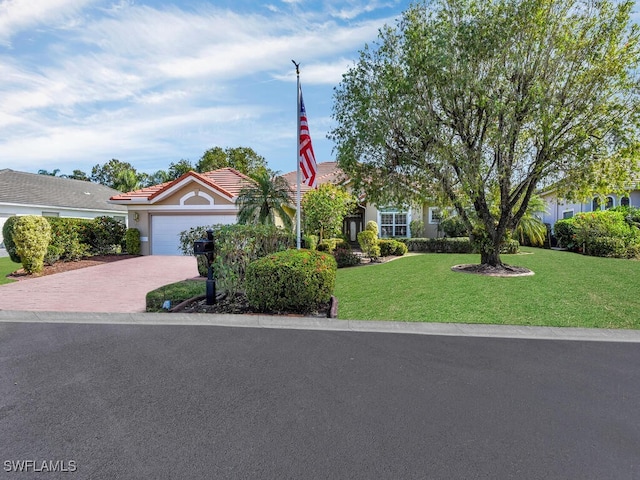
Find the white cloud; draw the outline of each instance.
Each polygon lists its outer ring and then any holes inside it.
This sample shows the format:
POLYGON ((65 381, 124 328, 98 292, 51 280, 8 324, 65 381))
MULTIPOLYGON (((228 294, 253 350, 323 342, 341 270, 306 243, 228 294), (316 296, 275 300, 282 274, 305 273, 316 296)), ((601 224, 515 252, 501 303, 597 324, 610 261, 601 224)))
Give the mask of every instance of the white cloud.
POLYGON ((9 45, 12 36, 18 32, 45 24, 49 26, 63 26, 73 18, 83 8, 98 0, 5 0, 0 5, 0 44, 9 45))

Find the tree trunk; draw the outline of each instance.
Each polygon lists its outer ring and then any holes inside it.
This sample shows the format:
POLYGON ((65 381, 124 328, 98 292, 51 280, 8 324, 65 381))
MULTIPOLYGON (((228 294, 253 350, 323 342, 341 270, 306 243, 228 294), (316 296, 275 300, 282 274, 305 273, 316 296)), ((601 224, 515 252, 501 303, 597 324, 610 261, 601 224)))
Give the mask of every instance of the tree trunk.
POLYGON ((494 267, 498 267, 503 265, 500 258, 499 245, 490 251, 481 251, 481 264, 490 266, 494 267))

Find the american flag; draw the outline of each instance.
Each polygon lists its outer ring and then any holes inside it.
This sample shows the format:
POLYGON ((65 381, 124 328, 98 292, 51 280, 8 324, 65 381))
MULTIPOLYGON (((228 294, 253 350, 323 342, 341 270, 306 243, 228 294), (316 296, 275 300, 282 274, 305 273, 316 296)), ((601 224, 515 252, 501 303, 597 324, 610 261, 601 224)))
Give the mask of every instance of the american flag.
POLYGON ((299 90, 300 100, 300 120, 299 157, 300 169, 302 174, 303 182, 307 184, 310 188, 317 188, 316 175, 317 167, 309 130, 304 103, 302 96, 302 89, 299 90))

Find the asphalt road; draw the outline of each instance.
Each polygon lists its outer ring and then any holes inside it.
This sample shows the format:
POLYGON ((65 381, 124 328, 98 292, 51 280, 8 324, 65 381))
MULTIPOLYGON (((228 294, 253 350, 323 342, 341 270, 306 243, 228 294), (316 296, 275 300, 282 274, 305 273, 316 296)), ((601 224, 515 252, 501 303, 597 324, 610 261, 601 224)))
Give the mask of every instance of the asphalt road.
POLYGON ((368 333, 215 327, 0 323, 0 478, 165 479, 235 478, 288 479, 640 479, 640 344, 593 342, 498 339, 368 333), (13 472, 20 461, 34 461, 29 474, 13 472), (33 473, 37 469, 44 467, 73 470, 69 472, 33 473))

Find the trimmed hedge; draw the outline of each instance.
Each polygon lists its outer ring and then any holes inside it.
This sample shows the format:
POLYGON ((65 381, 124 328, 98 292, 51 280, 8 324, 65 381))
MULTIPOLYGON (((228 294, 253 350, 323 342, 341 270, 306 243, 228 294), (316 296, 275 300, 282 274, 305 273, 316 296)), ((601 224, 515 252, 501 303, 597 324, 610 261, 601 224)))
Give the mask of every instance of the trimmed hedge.
POLYGON ((471 243, 468 237, 458 237, 456 238, 410 238, 404 240, 409 251, 413 252, 434 253, 474 253, 471 243))
POLYGON ((369 224, 375 224, 375 222, 370 221, 368 224, 367 229, 362 231, 357 234, 357 240, 363 253, 368 257, 372 259, 377 259, 381 255, 377 233, 377 231, 373 231, 373 229, 369 229, 369 224))
POLYGON ((401 256, 407 253, 408 249, 406 244, 400 241, 393 239, 380 239, 378 243, 380 250, 380 255, 384 257, 389 256, 401 256))
POLYGON ((332 253, 338 248, 346 249, 347 250, 351 250, 350 244, 345 240, 341 238, 330 238, 328 239, 324 239, 317 245, 316 250, 325 252, 332 253))
POLYGON ((13 240, 13 229, 16 222, 19 218, 18 216, 10 216, 5 222, 3 226, 3 241, 8 254, 13 262, 17 263, 21 263, 21 259, 17 253, 15 244, 13 240))
POLYGON ((337 266, 333 256, 321 252, 306 250, 295 250, 291 249, 272 254, 254 261, 248 265, 246 273, 246 296, 251 307, 261 312, 283 312, 308 313, 318 308, 329 301, 334 290, 337 266))
POLYGON ((44 259, 51 236, 51 227, 44 217, 32 215, 18 217, 13 226, 13 242, 15 243, 16 253, 21 259, 24 270, 28 273, 38 273, 42 271, 44 267, 44 259))
MULTIPOLYGON (((250 262, 267 255, 296 246, 296 239, 294 234, 272 225, 248 225, 234 224, 232 225, 219 225, 195 227, 180 233, 180 240, 181 250, 184 255, 193 255, 193 241, 206 237, 206 229, 211 228, 214 232, 214 254, 213 273, 220 289, 232 294, 238 293, 244 290, 246 269, 250 262)), ((198 255, 198 271, 201 276, 206 276, 208 267, 205 256, 198 255)))
POLYGON ((126 252, 132 255, 141 255, 141 248, 140 231, 135 228, 128 228, 125 234, 125 246, 126 252))
POLYGON ((51 239, 48 246, 44 261, 46 265, 51 265, 58 261, 76 261, 88 255, 90 249, 88 245, 82 243, 82 233, 90 224, 91 220, 72 218, 45 217, 51 228, 51 239))

